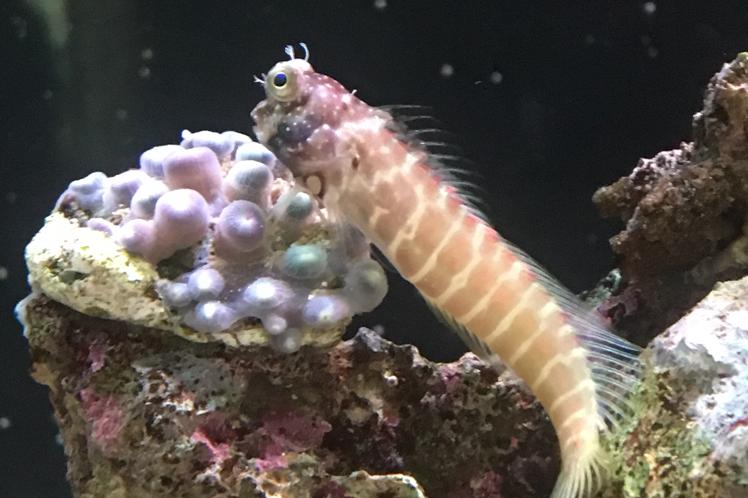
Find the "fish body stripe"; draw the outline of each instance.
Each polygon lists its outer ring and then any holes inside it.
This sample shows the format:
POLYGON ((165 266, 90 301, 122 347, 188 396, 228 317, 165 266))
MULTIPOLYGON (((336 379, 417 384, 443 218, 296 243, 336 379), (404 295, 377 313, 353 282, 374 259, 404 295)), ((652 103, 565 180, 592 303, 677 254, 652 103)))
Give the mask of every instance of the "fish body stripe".
POLYGON ((590 379, 585 379, 577 384, 575 387, 558 396, 548 408, 548 413, 556 413, 561 406, 573 397, 576 396, 585 395, 584 391, 594 391, 594 382, 590 379))
POLYGON ((424 263, 422 268, 409 278, 410 282, 417 286, 423 279, 427 277, 434 268, 438 257, 441 252, 445 250, 451 238, 456 232, 462 228, 462 217, 453 221, 448 229, 445 233, 443 239, 424 263))
MULTIPOLYGON (((373 173, 368 177, 350 181, 347 195, 340 199, 342 212, 356 212, 346 202, 361 206, 360 198, 379 193, 366 201, 370 204, 356 224, 375 242, 405 278, 412 282, 423 294, 484 342, 527 382, 547 409, 555 426, 582 428, 582 423, 597 431, 596 421, 582 420, 568 423, 569 417, 581 417, 580 413, 594 413, 594 390, 578 388, 589 379, 583 350, 578 344, 558 305, 531 273, 525 262, 518 258, 492 229, 471 216, 424 166, 410 165, 407 176, 388 159, 373 154, 365 160, 377 161, 379 166, 361 165, 373 173)), ((401 145, 390 145, 391 151, 401 145)), ((558 432, 566 438, 565 431, 558 432)))
POLYGON ((497 278, 494 286, 489 293, 485 294, 481 299, 477 301, 473 307, 465 314, 455 317, 459 322, 468 323, 474 319, 480 312, 485 310, 488 303, 490 303, 496 292, 498 291, 509 281, 515 280, 523 269, 523 265, 518 259, 512 262, 511 267, 497 278))
MULTIPOLYGON (((474 269, 482 263, 482 259, 475 257, 451 279, 448 287, 440 294, 434 297, 433 302, 437 305, 444 306, 451 296, 459 292, 464 291, 469 282, 469 278, 474 269)), ((476 252, 485 238, 486 229, 483 229, 484 225, 479 225, 477 229, 473 232, 471 249, 476 252)))
MULTIPOLYGON (((527 311, 528 306, 539 291, 539 286, 533 282, 528 288, 521 292, 521 297, 504 315, 498 325, 483 339, 490 344, 497 340, 505 333, 511 329, 511 325, 520 313, 527 311)), ((540 327, 539 331, 544 331, 540 327)), ((514 363, 510 361, 509 363, 514 363)))

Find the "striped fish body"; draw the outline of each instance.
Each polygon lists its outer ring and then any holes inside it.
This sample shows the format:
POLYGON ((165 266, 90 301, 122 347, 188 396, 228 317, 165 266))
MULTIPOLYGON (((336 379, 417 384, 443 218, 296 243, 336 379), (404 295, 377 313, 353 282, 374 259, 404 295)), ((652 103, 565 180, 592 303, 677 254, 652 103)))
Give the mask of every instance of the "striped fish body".
POLYGON ((634 386, 637 374, 636 347, 609 333, 565 290, 527 257, 505 241, 464 202, 457 190, 430 168, 428 154, 399 140, 391 130, 392 116, 369 106, 335 80, 314 70, 306 60, 294 59, 276 64, 262 81, 267 97, 252 111, 256 134, 320 200, 332 218, 356 226, 454 327, 477 353, 491 361, 497 356, 526 382, 548 413, 559 438, 563 467, 551 498, 580 498, 590 496, 604 479, 606 460, 599 443, 599 432, 625 415, 625 394, 634 386))
POLYGON ((428 301, 468 331, 526 382, 548 413, 556 429, 564 452, 576 451, 589 439, 597 440, 599 430, 594 388, 584 351, 554 298, 537 279, 533 271, 496 232, 462 203, 458 195, 426 163, 427 155, 410 149, 385 128, 364 133, 361 142, 367 144, 366 153, 360 156, 355 175, 341 176, 332 190, 338 193, 331 201, 336 211, 341 212, 371 240, 397 269, 400 274, 417 288, 428 301))

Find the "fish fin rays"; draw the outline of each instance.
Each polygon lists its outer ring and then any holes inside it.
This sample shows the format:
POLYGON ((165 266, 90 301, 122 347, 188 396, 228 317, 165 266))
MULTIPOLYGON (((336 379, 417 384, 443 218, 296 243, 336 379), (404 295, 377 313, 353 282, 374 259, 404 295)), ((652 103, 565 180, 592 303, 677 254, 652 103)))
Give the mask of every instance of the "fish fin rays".
POLYGON ((607 456, 600 446, 599 440, 595 439, 586 447, 584 452, 573 459, 565 459, 559 476, 552 492, 550 498, 586 498, 599 491, 606 479, 609 466, 607 456))
POLYGON ((473 162, 465 158, 460 147, 453 143, 454 135, 442 129, 440 121, 431 115, 431 110, 427 107, 415 105, 394 105, 378 107, 387 113, 391 119, 386 126, 398 139, 414 149, 422 151, 425 155, 424 160, 431 168, 442 183, 449 185, 454 189, 455 194, 470 212, 479 219, 490 224, 488 218, 485 214, 486 208, 484 191, 478 184, 480 179, 474 168, 468 168, 473 162))
POLYGON ((457 322, 450 314, 434 303, 423 295, 425 301, 432 311, 440 320, 457 334, 471 351, 482 360, 493 367, 500 372, 507 368, 496 354, 492 352, 488 345, 477 337, 465 327, 457 322))
POLYGON ((606 427, 611 428, 617 427, 622 419, 632 415, 633 411, 628 394, 633 391, 638 384, 641 377, 642 364, 639 358, 641 348, 614 334, 595 310, 588 307, 531 257, 512 244, 504 240, 504 244, 521 260, 529 267, 537 281, 545 288, 561 308, 569 324, 574 328, 576 336, 585 350, 592 379, 595 384, 598 412, 606 427))

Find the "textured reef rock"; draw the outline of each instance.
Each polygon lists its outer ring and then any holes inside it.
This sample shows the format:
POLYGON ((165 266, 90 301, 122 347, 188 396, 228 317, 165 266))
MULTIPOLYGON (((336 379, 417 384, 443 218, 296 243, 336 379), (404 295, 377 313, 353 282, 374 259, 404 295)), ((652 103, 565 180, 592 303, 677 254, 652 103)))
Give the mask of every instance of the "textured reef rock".
POLYGON ((77 497, 390 497, 540 497, 549 494, 558 468, 556 435, 533 397, 509 373, 501 376, 470 353, 455 363, 439 365, 426 361, 412 346, 397 346, 364 329, 353 339, 329 349, 306 347, 294 354, 192 342, 158 330, 87 316, 40 295, 31 295, 20 308, 31 347, 34 379, 48 386, 68 456, 69 480, 77 497))
POLYGON ((611 239, 612 248, 619 258, 620 269, 610 273, 590 296, 619 329, 641 344, 650 343, 644 354, 649 369, 635 400, 639 412, 626 432, 610 442, 622 463, 607 497, 748 497, 748 278, 738 279, 748 273, 748 53, 742 53, 713 77, 706 90, 703 110, 693 117, 694 142, 640 161, 631 174, 595 193, 594 201, 604 216, 621 218, 627 228, 611 239))
POLYGON ((694 143, 683 143, 679 149, 660 153, 651 159, 642 159, 631 174, 598 191, 593 198, 603 216, 620 219, 626 223, 626 229, 611 239, 611 245, 619 260, 623 287, 602 308, 626 334, 643 344, 672 323, 710 291, 715 282, 745 275, 748 262, 748 53, 742 53, 713 77, 706 90, 703 110, 693 117, 694 143))
POLYGON ((606 498, 650 498, 693 497, 742 498, 748 495, 748 276, 740 280, 719 283, 712 292, 686 315, 653 341, 643 355, 649 367, 643 383, 635 399, 637 414, 625 431, 610 443, 621 464, 606 498))
MULTIPOLYGON (((48 386, 68 458, 68 475, 76 497, 377 498, 545 498, 558 474, 558 445, 551 425, 537 402, 509 372, 499 374, 469 353, 453 364, 431 364, 411 346, 396 346, 367 330, 333 347, 350 315, 374 307, 386 289, 380 270, 363 250, 346 251, 330 233, 323 210, 301 197, 267 152, 241 135, 201 133, 187 134, 181 144, 152 149, 141 158, 141 168, 108 179, 100 173, 72 183, 26 252, 33 292, 17 309, 31 347, 34 379, 48 386), (180 205, 191 206, 185 231, 169 229, 180 205), (210 186, 195 180, 192 168, 207 168, 210 186), (169 243, 155 239, 154 229, 163 230, 169 243), (227 279, 239 268, 239 280, 227 279), (290 298, 290 308, 277 307, 290 298)), ((748 54, 742 54, 714 77, 707 90, 704 110, 694 117, 695 142, 639 163, 632 174, 597 192, 595 199, 603 214, 624 219, 627 228, 611 241, 621 263, 588 298, 629 337, 644 345, 645 376, 632 401, 635 412, 607 441, 615 467, 611 482, 600 498, 743 498, 748 495, 748 247, 748 54)))
MULTIPOLYGON (((452 364, 434 364, 420 357, 414 347, 394 345, 364 329, 353 339, 328 350, 306 347, 294 354, 190 342, 164 331, 84 315, 40 295, 32 295, 18 308, 31 346, 34 378, 48 386, 69 459, 69 479, 77 497, 92 497, 357 497, 536 498, 548 496, 558 469, 556 437, 540 406, 509 372, 499 375, 470 353, 452 364)), ((608 442, 619 465, 605 497, 740 498, 748 493, 748 279, 718 284, 713 292, 654 342, 646 352, 646 380, 634 398, 637 415, 608 442)))

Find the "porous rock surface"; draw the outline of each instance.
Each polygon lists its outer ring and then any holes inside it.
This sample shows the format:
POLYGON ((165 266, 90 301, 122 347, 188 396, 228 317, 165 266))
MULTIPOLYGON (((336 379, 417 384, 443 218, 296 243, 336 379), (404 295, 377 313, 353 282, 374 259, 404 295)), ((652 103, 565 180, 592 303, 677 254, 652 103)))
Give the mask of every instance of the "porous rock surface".
POLYGON ((693 498, 697 497, 738 498, 748 496, 748 276, 738 280, 721 283, 704 299, 686 315, 653 341, 643 355, 650 368, 634 401, 638 414, 630 423, 625 434, 614 441, 612 445, 621 465, 616 473, 614 484, 604 497, 693 498))
POLYGON ((523 386, 509 374, 501 376, 470 353, 451 364, 434 364, 422 358, 412 346, 396 346, 364 328, 354 338, 328 350, 306 347, 296 354, 191 342, 158 330, 84 315, 40 295, 33 295, 20 307, 32 353, 34 379, 48 386, 65 445, 72 488, 77 497, 380 497, 515 498, 548 496, 558 469, 556 437, 541 408, 523 386))
POLYGON ((659 153, 654 158, 641 160, 631 173, 611 185, 599 189, 593 199, 603 216, 621 219, 626 225, 624 230, 611 239, 611 245, 617 256, 623 279, 622 289, 601 308, 628 336, 645 343, 679 318, 687 310, 707 294, 716 282, 745 274, 748 262, 748 54, 743 53, 713 76, 706 90, 703 109, 694 116, 693 127, 694 142, 682 144, 679 149, 659 153))
MULTIPOLYGON (((422 358, 412 346, 396 346, 367 330, 329 350, 306 348, 292 355, 189 342, 164 332, 83 315, 40 295, 31 295, 21 309, 32 351, 34 378, 48 386, 68 454, 69 478, 76 496, 93 498, 106 496, 337 497, 538 498, 548 496, 558 470, 556 437, 541 408, 509 372, 500 375, 469 353, 451 364, 434 364, 422 358)), ((600 495, 606 498, 743 498, 748 492, 748 279, 721 283, 698 305, 654 341, 645 352, 646 378, 633 399, 636 414, 607 442, 615 465, 611 486, 600 495)))

